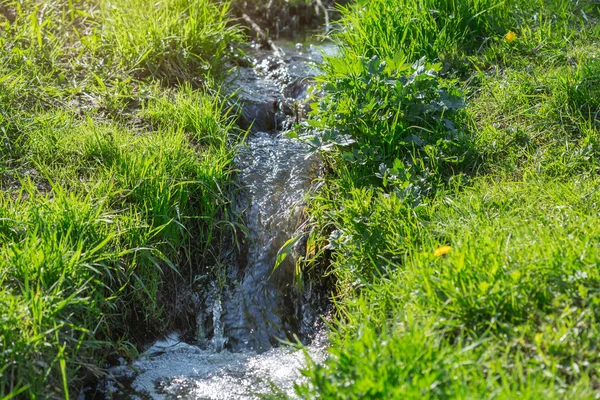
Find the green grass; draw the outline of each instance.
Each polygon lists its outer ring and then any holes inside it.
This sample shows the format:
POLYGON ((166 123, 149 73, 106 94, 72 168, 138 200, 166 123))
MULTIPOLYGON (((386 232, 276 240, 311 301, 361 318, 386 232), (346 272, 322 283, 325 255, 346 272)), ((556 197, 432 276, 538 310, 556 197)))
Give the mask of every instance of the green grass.
POLYGON ((565 38, 569 38, 582 22, 582 15, 592 17, 596 11, 593 2, 578 2, 569 0, 537 1, 525 2, 509 0, 499 2, 491 0, 409 0, 376 1, 359 0, 353 5, 341 8, 343 20, 337 37, 346 45, 342 48, 343 56, 351 63, 363 56, 369 58, 376 55, 383 59, 392 59, 401 54, 414 61, 423 56, 442 61, 453 73, 462 72, 469 67, 468 58, 485 50, 491 51, 488 57, 502 57, 507 54, 500 46, 507 32, 515 31, 520 38, 518 42, 523 52, 534 49, 538 52, 560 47, 565 38))
POLYGON ((321 85, 326 96, 313 107, 312 117, 301 136, 324 154, 329 172, 320 191, 311 199, 309 212, 314 230, 310 236, 304 273, 324 272, 335 277, 336 318, 332 324, 330 358, 322 365, 311 364, 306 372, 310 382, 297 389, 304 398, 342 399, 383 398, 597 398, 600 372, 597 292, 600 280, 598 170, 600 95, 598 91, 600 37, 596 22, 598 6, 591 2, 552 1, 539 3, 466 1, 378 0, 358 3, 342 10, 343 18, 336 39, 343 48, 340 57, 328 59, 321 85), (326 259, 331 261, 326 270, 314 270, 326 259), (447 255, 435 254, 444 246, 451 248, 447 255), (423 57, 433 64, 411 64, 423 57), (517 35, 513 41, 504 37, 511 31, 517 35))
POLYGON ((102 360, 112 354, 130 356, 136 353, 134 343, 148 335, 163 332, 173 326, 177 316, 175 290, 191 289, 194 276, 208 274, 218 255, 218 245, 230 224, 228 210, 233 158, 239 138, 225 101, 209 87, 225 72, 224 65, 234 54, 242 33, 228 20, 229 4, 204 1, 145 2, 137 1, 61 2, 7 1, 2 3, 0 44, 0 135, 3 143, 0 161, 0 398, 67 398, 76 396, 84 380, 101 374, 102 360))
POLYGON ((229 3, 220 4, 210 0, 191 1, 187 0, 171 0, 158 2, 143 0, 115 0, 100 3, 102 19, 98 28, 101 32, 104 44, 125 66, 141 70, 142 75, 146 74, 163 79, 168 82, 191 81, 201 82, 208 71, 219 72, 223 62, 233 57, 236 52, 235 44, 242 37, 237 29, 229 27, 230 23, 227 17, 229 10, 229 3))
MULTIPOLYGON (((521 175, 533 172, 558 177, 595 174, 599 164, 595 155, 598 150, 598 103, 597 82, 600 72, 598 61, 585 55, 577 55, 572 59, 577 66, 553 65, 529 66, 527 73, 520 69, 507 69, 501 74, 495 74, 484 78, 474 97, 472 108, 478 133, 477 141, 485 163, 483 168, 521 175)), ((588 50, 593 53, 598 47, 593 47, 588 50)))
POLYGON ((434 198, 428 206, 416 212, 396 197, 387 197, 370 189, 352 189, 334 216, 344 239, 343 251, 334 256, 335 273, 340 284, 347 288, 341 303, 342 323, 335 331, 328 368, 316 365, 308 372, 315 389, 305 393, 323 398, 395 398, 399 397, 454 398, 538 398, 542 395, 554 398, 594 398, 598 376, 597 337, 598 304, 595 293, 599 290, 597 207, 598 201, 597 178, 584 182, 541 180, 497 182, 489 178, 480 178, 469 186, 434 198), (434 250, 445 243, 453 248, 447 256, 434 257, 434 250))

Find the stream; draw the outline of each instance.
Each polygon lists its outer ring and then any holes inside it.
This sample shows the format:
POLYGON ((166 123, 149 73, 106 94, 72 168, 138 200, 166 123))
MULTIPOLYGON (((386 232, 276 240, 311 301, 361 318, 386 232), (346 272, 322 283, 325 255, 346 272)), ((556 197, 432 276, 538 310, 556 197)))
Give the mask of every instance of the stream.
POLYGON ((248 232, 246 239, 234 258, 227 261, 222 279, 212 285, 213 289, 203 293, 198 318, 198 334, 194 340, 185 339, 174 333, 151 345, 136 361, 111 367, 109 379, 104 383, 106 399, 229 399, 294 398, 294 385, 302 380, 301 370, 306 364, 306 355, 318 362, 326 356, 326 333, 319 318, 327 309, 327 294, 309 286, 301 292, 294 286, 295 262, 294 255, 289 255, 277 270, 273 269, 278 251, 295 233, 303 221, 305 195, 319 174, 321 162, 317 155, 310 155, 305 145, 284 136, 294 123, 302 119, 305 112, 307 96, 323 54, 335 53, 334 45, 306 39, 299 41, 276 41, 286 56, 277 59, 271 51, 258 48, 251 49, 252 67, 237 67, 227 83, 228 90, 234 94, 242 111, 240 126, 250 130, 245 147, 237 157, 238 180, 242 189, 236 200, 237 211, 243 216, 248 232), (283 344, 302 342, 304 350, 283 344))

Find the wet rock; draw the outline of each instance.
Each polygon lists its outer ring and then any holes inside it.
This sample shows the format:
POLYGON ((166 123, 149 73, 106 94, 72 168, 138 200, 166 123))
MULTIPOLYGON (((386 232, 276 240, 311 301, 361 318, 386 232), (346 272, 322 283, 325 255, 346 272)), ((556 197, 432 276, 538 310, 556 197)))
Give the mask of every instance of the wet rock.
POLYGON ((230 77, 226 86, 227 91, 232 94, 240 111, 239 125, 243 129, 252 128, 252 132, 269 132, 282 129, 286 118, 296 122, 306 113, 307 107, 306 103, 309 96, 309 89, 314 83, 314 78, 319 72, 319 64, 322 60, 321 49, 309 44, 305 53, 298 53, 294 45, 283 48, 288 55, 283 59, 272 56, 270 52, 257 51, 252 62, 253 67, 238 67, 230 77))
POLYGON ((277 129, 277 121, 276 117, 278 110, 278 106, 281 95, 279 87, 274 83, 266 80, 253 68, 238 68, 235 73, 231 76, 226 88, 233 96, 237 105, 241 109, 241 113, 238 123, 242 129, 249 129, 251 126, 253 131, 271 131, 277 129))
POLYGON ((309 93, 309 89, 314 86, 314 78, 310 77, 302 77, 296 79, 285 87, 283 91, 284 97, 288 100, 302 101, 306 101, 309 93))

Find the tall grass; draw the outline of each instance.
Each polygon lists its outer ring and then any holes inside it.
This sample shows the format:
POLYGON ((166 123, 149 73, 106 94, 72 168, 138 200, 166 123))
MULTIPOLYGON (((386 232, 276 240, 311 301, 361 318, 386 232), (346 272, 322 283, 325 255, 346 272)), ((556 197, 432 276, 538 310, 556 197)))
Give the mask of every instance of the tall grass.
MULTIPOLYGON (((189 91, 188 95, 204 103, 204 108, 193 110, 202 113, 205 122, 189 133, 196 136, 211 135, 214 143, 201 145, 179 124, 141 134, 118 125, 76 120, 70 115, 41 116, 31 126, 23 127, 26 153, 19 161, 21 169, 28 165, 30 178, 22 177, 18 189, 7 191, 3 198, 2 265, 6 266, 1 273, 5 291, 2 312, 10 323, 3 324, 3 379, 1 387, 4 395, 29 384, 27 393, 50 395, 54 390, 52 382, 57 376, 56 353, 63 344, 70 385, 76 383, 74 372, 84 364, 93 370, 94 351, 99 350, 101 340, 135 337, 138 332, 166 329, 172 317, 168 300, 169 285, 182 273, 202 259, 188 253, 195 249, 209 258, 212 239, 220 231, 219 220, 227 203, 225 195, 232 155, 227 126, 214 99, 202 100, 203 95, 189 91)), ((148 110, 160 109, 161 97, 148 110)))
POLYGON ((219 72, 220 67, 239 50, 234 47, 241 38, 241 33, 237 28, 229 26, 228 15, 230 2, 216 2, 209 0, 192 1, 188 0, 170 0, 158 2, 143 0, 114 0, 100 3, 102 37, 106 42, 105 46, 112 52, 129 68, 139 68, 144 72, 171 82, 190 80, 201 80, 203 75, 210 71, 219 72))
POLYGON ((130 356, 136 352, 134 344, 148 335, 163 332, 178 318, 174 293, 177 283, 191 287, 194 274, 205 274, 219 252, 214 243, 225 233, 232 163, 238 139, 231 116, 219 94, 206 87, 225 71, 224 64, 240 38, 240 30, 228 25, 228 4, 208 2, 61 2, 7 1, 2 3, 0 66, 0 135, 4 144, 0 150, 0 376, 0 398, 67 398, 76 396, 84 380, 102 375, 102 361, 110 354, 130 356))
POLYGON ((338 38, 345 45, 342 50, 350 62, 358 58, 376 55, 385 60, 394 58, 403 53, 412 61, 425 56, 431 60, 440 60, 449 66, 464 68, 465 60, 461 57, 471 55, 486 48, 487 44, 500 42, 509 31, 535 30, 541 37, 534 47, 547 38, 545 33, 549 29, 560 29, 564 35, 569 36, 569 29, 573 27, 573 18, 583 11, 592 12, 594 7, 584 2, 576 2, 568 0, 522 2, 510 0, 501 1, 483 0, 394 0, 390 1, 380 0, 370 1, 361 0, 341 8, 343 18, 338 38))

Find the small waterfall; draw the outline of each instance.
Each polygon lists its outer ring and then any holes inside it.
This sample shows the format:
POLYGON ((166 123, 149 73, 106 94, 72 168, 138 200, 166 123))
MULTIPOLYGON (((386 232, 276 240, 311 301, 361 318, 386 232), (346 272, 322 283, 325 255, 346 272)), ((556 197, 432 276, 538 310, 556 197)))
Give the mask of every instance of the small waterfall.
POLYGON ((308 146, 285 136, 285 130, 301 118, 307 107, 308 90, 318 70, 317 63, 322 60, 321 49, 310 44, 290 43, 283 50, 288 56, 283 60, 273 56, 268 52, 258 52, 254 68, 241 69, 230 84, 240 102, 243 111, 241 123, 252 128, 244 150, 238 155, 239 182, 244 189, 238 199, 238 212, 244 215, 248 233, 247 244, 238 258, 238 262, 230 266, 228 273, 230 283, 223 296, 223 322, 228 348, 234 351, 249 349, 261 352, 278 345, 282 340, 295 341, 297 337, 305 340, 313 333, 310 328, 317 314, 315 305, 304 302, 293 286, 296 259, 290 255, 274 273, 275 260, 279 250, 287 240, 294 236, 304 217, 303 199, 316 177, 321 166, 321 159, 315 154, 311 154, 308 146))
POLYGON ((273 269, 278 249, 292 237, 303 220, 303 198, 318 174, 320 159, 316 156, 308 156, 309 150, 305 145, 284 136, 283 132, 299 118, 313 76, 318 72, 314 62, 320 59, 322 50, 309 44, 303 46, 287 43, 284 49, 287 55, 284 60, 273 57, 270 52, 257 50, 254 68, 240 68, 230 83, 231 90, 236 92, 243 110, 241 127, 252 127, 246 146, 237 159, 240 185, 244 187, 237 201, 237 209, 244 217, 248 232, 245 244, 236 261, 228 264, 226 283, 205 293, 202 310, 198 314, 198 343, 185 343, 176 333, 155 343, 132 366, 124 365, 112 369, 115 379, 106 381, 108 398, 193 399, 258 399, 260 394, 273 394, 273 387, 290 398, 294 397, 294 384, 301 379, 300 369, 305 365, 303 352, 280 345, 280 340, 313 339, 306 352, 315 360, 324 359, 325 336, 315 331, 315 324, 321 311, 319 297, 309 288, 301 294, 293 286, 295 261, 292 255, 273 273, 273 269))
POLYGON ((278 250, 292 237, 303 220, 303 208, 301 202, 312 181, 316 177, 320 164, 318 157, 307 157, 307 147, 277 133, 255 132, 248 140, 248 149, 240 157, 240 181, 247 188, 242 205, 246 212, 246 223, 250 235, 248 245, 241 258, 242 262, 231 270, 235 283, 225 297, 225 311, 223 318, 231 349, 237 351, 247 348, 259 351, 267 350, 278 344, 278 340, 294 340, 294 335, 299 336, 302 314, 293 283, 294 279, 295 261, 291 255, 274 273, 273 269, 278 250))
POLYGON ((222 310, 222 306, 220 296, 215 301, 213 305, 213 337, 211 341, 212 347, 216 352, 222 351, 225 343, 226 343, 226 339, 224 336, 224 329, 221 320, 222 310))

